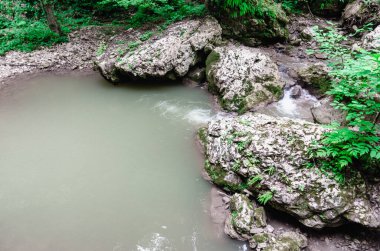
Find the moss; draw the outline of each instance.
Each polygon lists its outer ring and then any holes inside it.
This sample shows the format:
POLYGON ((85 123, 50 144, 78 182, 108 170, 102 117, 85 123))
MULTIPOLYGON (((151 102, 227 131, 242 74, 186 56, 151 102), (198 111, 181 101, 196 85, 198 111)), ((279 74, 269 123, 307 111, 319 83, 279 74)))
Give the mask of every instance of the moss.
POLYGON ((215 93, 217 92, 215 84, 211 75, 210 72, 212 65, 219 61, 220 59, 220 54, 215 51, 211 51, 206 60, 206 75, 209 85, 208 87, 211 92, 215 93))
POLYGON ((279 86, 276 86, 272 84, 268 84, 270 85, 264 85, 264 86, 267 90, 273 94, 276 99, 280 99, 283 93, 283 89, 279 86))
POLYGON ((269 235, 266 233, 258 233, 260 234, 255 234, 252 238, 253 242, 254 242, 258 244, 267 242, 269 239, 269 235))
POLYGON ((217 165, 212 165, 210 162, 206 160, 205 165, 205 169, 212 181, 212 182, 221 187, 225 189, 225 190, 238 192, 244 189, 244 184, 233 184, 228 182, 224 179, 226 176, 228 172, 224 170, 221 166, 217 165))
POLYGON ((205 146, 207 143, 207 128, 200 128, 198 131, 198 137, 202 145, 205 146))

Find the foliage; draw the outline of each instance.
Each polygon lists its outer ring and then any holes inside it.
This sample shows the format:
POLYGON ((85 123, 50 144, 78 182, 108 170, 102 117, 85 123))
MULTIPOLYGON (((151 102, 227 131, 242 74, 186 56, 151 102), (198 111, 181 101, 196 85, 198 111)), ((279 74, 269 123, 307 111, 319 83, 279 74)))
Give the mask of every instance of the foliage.
MULTIPOLYGON (((54 44, 63 42, 68 40, 66 36, 60 36, 49 29, 46 19, 45 14, 40 6, 38 1, 27 1, 17 0, 13 1, 7 0, 0 2, 0 55, 2 55, 8 51, 12 50, 27 51, 31 51, 41 46, 49 46, 54 44)), ((57 19, 63 24, 62 29, 65 34, 79 27, 87 25, 91 23, 91 19, 89 16, 79 15, 76 9, 61 6, 60 11, 56 11, 57 19)))
POLYGON ((170 23, 181 20, 189 16, 199 16, 204 15, 205 11, 205 6, 202 4, 197 4, 184 0, 101 0, 97 5, 98 8, 107 8, 107 6, 111 6, 121 8, 126 10, 130 10, 133 14, 129 21, 130 26, 134 27, 139 26, 145 23, 150 22, 161 22, 170 23))
POLYGON ((224 9, 229 13, 232 18, 237 18, 242 17, 247 15, 261 19, 267 18, 274 19, 277 17, 279 11, 279 6, 271 0, 225 0, 227 1, 221 0, 213 0, 212 2, 217 6, 224 9))
POLYGON ((371 168, 367 163, 380 160, 380 142, 378 121, 380 112, 379 94, 380 88, 380 56, 379 52, 369 52, 362 49, 352 51, 350 47, 345 45, 347 37, 338 33, 333 26, 324 31, 316 28, 316 39, 320 47, 320 51, 330 57, 331 76, 333 80, 331 89, 327 93, 334 98, 332 106, 346 114, 344 125, 340 125, 335 123, 330 126, 331 130, 324 134, 323 138, 315 146, 310 157, 317 158, 317 164, 325 171, 332 171, 337 179, 342 182, 354 167, 371 168), (318 158, 323 159, 318 162, 318 158))
POLYGON ((264 205, 268 202, 273 198, 273 193, 272 191, 268 191, 258 196, 258 200, 260 204, 264 205))

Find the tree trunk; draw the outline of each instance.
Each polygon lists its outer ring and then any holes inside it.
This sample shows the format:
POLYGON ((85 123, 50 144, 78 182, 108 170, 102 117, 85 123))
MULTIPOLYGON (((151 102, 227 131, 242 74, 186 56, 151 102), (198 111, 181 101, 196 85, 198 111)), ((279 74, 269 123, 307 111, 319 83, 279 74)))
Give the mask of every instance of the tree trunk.
POLYGON ((56 33, 60 35, 60 36, 64 35, 58 22, 56 17, 54 13, 53 5, 50 3, 44 3, 44 1, 42 0, 41 3, 42 6, 46 14, 47 18, 48 25, 51 30, 56 33))

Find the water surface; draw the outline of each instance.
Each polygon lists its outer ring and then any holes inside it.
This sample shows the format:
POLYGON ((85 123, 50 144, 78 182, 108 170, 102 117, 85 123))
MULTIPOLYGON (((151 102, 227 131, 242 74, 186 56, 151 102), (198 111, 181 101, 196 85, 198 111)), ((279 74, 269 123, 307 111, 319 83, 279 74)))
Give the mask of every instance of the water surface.
POLYGON ((113 86, 97 76, 84 77, 47 77, 28 81, 3 89, 0 96, 0 251, 59 251, 190 250, 244 250, 243 244, 232 241, 217 229, 210 216, 210 186, 201 176, 202 158, 194 143, 194 135, 197 127, 206 122, 212 114, 209 98, 204 91, 176 85, 152 86, 131 85, 113 86))

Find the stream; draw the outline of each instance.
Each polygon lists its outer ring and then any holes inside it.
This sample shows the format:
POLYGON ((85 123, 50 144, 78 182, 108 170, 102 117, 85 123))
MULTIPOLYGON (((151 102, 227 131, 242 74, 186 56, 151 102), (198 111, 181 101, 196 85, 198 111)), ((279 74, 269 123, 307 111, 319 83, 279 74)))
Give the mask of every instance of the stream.
MULTIPOLYGON (((96 75, 76 77, 43 77, 21 82, 3 89, 0 94, 0 205, 0 250, 19 251, 119 251, 206 250, 210 251, 247 250, 246 244, 232 240, 223 233, 223 228, 211 216, 211 185, 202 178, 203 157, 197 148, 194 139, 197 128, 207 123, 215 114, 210 96, 201 89, 172 84, 126 84, 114 86, 96 75)), ((290 90, 286 90, 282 101, 270 105, 261 112, 276 116, 303 117, 300 107, 309 109, 317 100, 303 90, 301 97, 296 100, 290 97, 290 90)))
POLYGON ((194 142, 196 129, 207 122, 213 114, 210 99, 205 91, 180 85, 126 85, 112 86, 98 75, 82 77, 45 77, 27 81, 7 87, 1 91, 0 98, 0 250, 17 251, 108 251, 217 250, 246 250, 245 244, 227 238, 210 216, 210 184, 202 178, 201 171, 203 159, 194 142))

